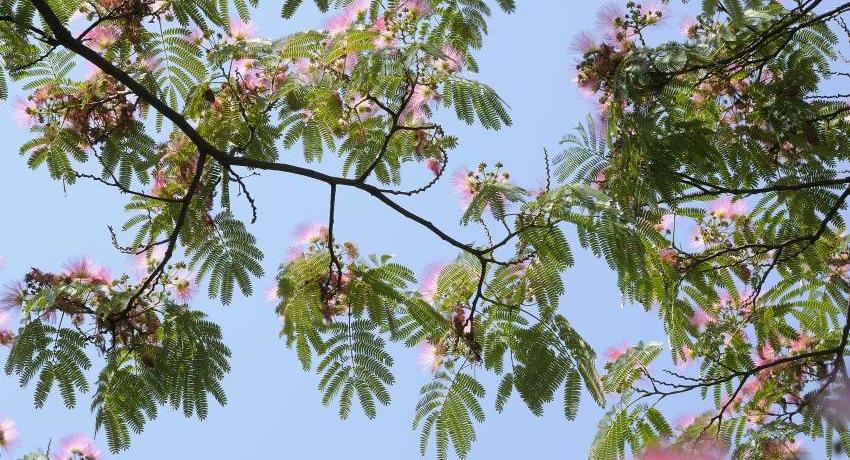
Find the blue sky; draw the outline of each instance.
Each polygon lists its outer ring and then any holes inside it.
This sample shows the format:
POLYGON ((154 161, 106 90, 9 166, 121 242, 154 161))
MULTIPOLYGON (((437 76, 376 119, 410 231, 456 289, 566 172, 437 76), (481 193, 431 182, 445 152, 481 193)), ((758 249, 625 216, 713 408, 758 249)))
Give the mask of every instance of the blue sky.
MULTIPOLYGON (((262 291, 272 284, 272 276, 292 239, 291 232, 299 222, 325 219, 327 212, 327 185, 292 176, 265 173, 249 183, 260 208, 260 219, 252 228, 266 254, 266 279, 258 281, 253 298, 238 297, 227 308, 198 294, 192 306, 203 309, 223 326, 225 337, 233 352, 232 371, 224 383, 230 400, 226 407, 211 406, 208 420, 198 422, 166 409, 137 436, 130 451, 110 458, 303 458, 307 459, 354 458, 392 459, 417 457, 418 435, 410 427, 419 387, 429 379, 416 363, 415 351, 394 346, 396 383, 392 391, 393 403, 370 422, 357 410, 348 421, 339 421, 335 408, 321 406, 316 375, 302 371, 294 355, 277 336, 278 322, 271 305, 263 299, 262 291)), ((494 14, 485 48, 477 54, 481 70, 479 78, 494 87, 510 105, 515 126, 495 133, 453 122, 449 113, 442 113, 447 132, 459 135, 460 147, 450 154, 450 171, 482 161, 502 161, 518 182, 534 189, 543 177, 543 147, 558 151, 557 141, 583 119, 590 107, 576 92, 571 80, 575 59, 568 47, 574 33, 593 28, 600 1, 521 1, 514 15, 494 14)), ((0 214, 3 220, 0 254, 6 261, 0 283, 12 281, 32 267, 56 269, 68 258, 85 254, 110 267, 114 273, 127 269, 129 261, 111 247, 107 226, 123 223, 122 197, 97 184, 82 182, 66 189, 50 179, 45 171, 30 172, 17 151, 29 134, 13 124, 9 103, 0 105, 0 132, 7 150, 0 156, 0 214)), ((602 411, 585 397, 577 422, 565 422, 558 401, 551 404, 543 418, 531 415, 516 395, 501 415, 492 410, 496 381, 480 373, 488 386, 488 420, 480 428, 470 458, 584 458, 602 411)), ((576 266, 567 272, 562 311, 598 351, 625 341, 664 341, 664 335, 653 313, 645 313, 638 307, 622 306, 613 274, 604 263, 581 251, 570 233, 577 253, 576 266)), ((336 235, 359 244, 363 253, 389 253, 419 272, 429 263, 450 260, 457 252, 422 228, 398 216, 361 192, 339 189, 336 235)), ((43 410, 33 409, 32 388, 20 389, 12 378, 1 376, 0 381, 0 413, 16 420, 22 435, 17 454, 73 432, 92 432, 93 422, 85 396, 76 410, 67 410, 54 395, 43 410)), ((460 212, 448 180, 427 195, 402 202, 457 235, 473 235, 457 226, 460 212)), ((279 0, 265 0, 256 16, 261 35, 276 36, 322 24, 318 12, 306 7, 290 22, 279 19, 279 0)), ((697 407, 689 402, 679 403, 668 412, 673 418, 697 407)), ((282 153, 284 161, 299 162, 300 149, 282 153)), ((667 18, 666 32, 677 33, 679 17, 667 18)))

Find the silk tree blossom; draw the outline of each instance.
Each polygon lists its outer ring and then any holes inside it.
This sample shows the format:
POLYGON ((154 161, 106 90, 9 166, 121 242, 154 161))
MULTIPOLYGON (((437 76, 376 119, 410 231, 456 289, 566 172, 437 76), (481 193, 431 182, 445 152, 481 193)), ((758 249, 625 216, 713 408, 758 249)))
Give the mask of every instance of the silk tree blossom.
POLYGON ((437 346, 427 341, 419 343, 417 355, 417 361, 424 371, 427 371, 431 373, 436 373, 442 363, 444 354, 441 346, 437 346))
POLYGON ((72 260, 65 264, 64 274, 69 277, 80 281, 89 282, 106 285, 111 285, 112 281, 107 268, 99 265, 86 256, 83 256, 72 260))
POLYGON ((467 168, 460 169, 453 176, 453 183, 455 191, 459 196, 459 203, 462 208, 467 208, 472 201, 475 195, 474 183, 474 179, 467 168))
POLYGON ((420 16, 424 16, 430 14, 433 10, 430 0, 402 0, 397 7, 401 10, 406 10, 415 15, 420 16))
POLYGON ((605 363, 612 363, 618 360, 622 356, 628 352, 630 348, 629 343, 625 341, 619 346, 614 346, 607 349, 604 354, 605 359, 605 363))
POLYGON ((101 452, 89 437, 83 434, 74 434, 62 440, 58 451, 51 455, 51 460, 76 460, 81 457, 84 460, 98 460, 101 456, 101 452))
POLYGON ((753 361, 757 366, 761 366, 767 364, 771 362, 775 359, 775 351, 772 346, 769 342, 765 342, 765 343, 758 347, 756 354, 753 361))
POLYGON ((693 351, 688 344, 684 344, 681 348, 680 353, 680 359, 677 365, 678 369, 684 369, 690 366, 694 361, 694 356, 693 351))
POLYGON ((730 197, 726 196, 713 201, 708 207, 708 212, 720 220, 730 221, 736 218, 747 214, 747 208, 745 203, 740 200, 734 200, 730 197))
POLYGON ((179 300, 185 302, 191 299, 195 294, 197 286, 196 275, 188 270, 183 268, 178 268, 173 273, 169 285, 169 289, 175 296, 179 300))
POLYGON ((193 26, 189 35, 186 36, 186 41, 195 45, 201 45, 205 37, 205 33, 201 28, 197 26, 193 26))
POLYGON ((573 39, 571 43, 571 50, 577 54, 582 56, 585 54, 598 48, 599 44, 597 40, 591 32, 587 31, 580 31, 573 39))
POLYGON ((676 420, 675 425, 679 430, 684 431, 690 427, 696 422, 697 418, 692 414, 688 414, 681 416, 676 420))
POLYGON ((696 38, 696 31, 698 24, 695 18, 691 17, 685 17, 681 22, 679 27, 679 31, 682 36, 690 39, 696 38))
POLYGON ((693 327, 700 328, 704 327, 715 322, 715 318, 706 312, 702 308, 697 307, 693 315, 689 318, 689 322, 693 327))
POLYGON ((11 328, 11 315, 6 311, 0 310, 0 346, 9 346, 13 344, 14 340, 14 334, 11 328))
POLYGON ((102 52, 117 42, 121 33, 117 27, 112 25, 100 25, 91 30, 87 35, 86 38, 90 43, 91 48, 99 52, 102 52))
POLYGON ((620 4, 609 2, 601 7, 597 14, 597 25, 606 37, 612 40, 620 42, 628 40, 635 33, 630 29, 624 29, 623 23, 625 12, 620 4))
POLYGON ((370 0, 354 0, 354 1, 341 10, 340 12, 326 21, 324 28, 332 35, 336 35, 346 31, 357 19, 359 15, 368 9, 370 0))
POLYGON ((401 117, 407 124, 413 126, 422 124, 426 116, 428 104, 440 100, 441 96, 433 86, 417 84, 414 88, 413 93, 403 111, 401 117))
POLYGON ((0 449, 7 452, 11 450, 17 440, 19 435, 17 427, 14 421, 7 417, 0 417, 0 449))
POLYGON ((665 446, 652 447, 635 458, 641 460, 721 460, 725 458, 725 450, 720 442, 712 439, 701 439, 703 440, 691 441, 665 446))
POLYGON ((278 288, 279 287, 275 284, 268 287, 264 292, 264 297, 266 301, 270 303, 275 303, 279 301, 280 297, 278 288))
POLYGON ((13 110, 13 117, 16 125, 22 128, 34 126, 38 121, 38 107, 33 101, 24 99, 19 97, 16 97, 13 110))
POLYGON ((147 276, 150 272, 158 263, 162 261, 165 255, 166 249, 165 245, 157 245, 151 250, 133 256, 133 265, 132 267, 135 274, 140 278, 147 276))
POLYGON ((433 303, 436 290, 437 281, 442 271, 445 267, 445 265, 441 263, 432 263, 425 267, 419 286, 419 291, 422 296, 429 304, 433 303))
POLYGON ((310 223, 302 223, 295 227, 294 234, 297 244, 303 245, 316 243, 328 239, 328 229, 323 223, 317 222, 312 222, 310 223))
POLYGON ((256 28, 252 21, 244 21, 239 18, 231 18, 229 22, 229 34, 231 39, 237 41, 244 41, 253 37, 256 32, 256 28))
POLYGON ((2 256, 0 256, 0 270, 2 270, 5 268, 6 262, 5 258, 2 256))
POLYGON ((447 73, 455 73, 463 69, 464 58, 460 51, 455 48, 445 44, 441 49, 442 56, 434 61, 434 67, 447 73))

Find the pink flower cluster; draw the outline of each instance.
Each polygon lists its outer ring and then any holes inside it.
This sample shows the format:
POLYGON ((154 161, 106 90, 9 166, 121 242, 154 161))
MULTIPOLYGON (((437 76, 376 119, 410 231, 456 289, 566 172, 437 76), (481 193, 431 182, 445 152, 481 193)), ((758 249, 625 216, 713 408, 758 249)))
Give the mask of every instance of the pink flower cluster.
POLYGON ((429 303, 433 303, 436 290, 437 281, 442 271, 445 267, 445 265, 440 263, 433 263, 426 266, 419 285, 419 291, 423 298, 429 303))
POLYGON ((107 268, 99 265, 86 256, 83 256, 72 260, 65 264, 64 274, 72 279, 95 284, 101 284, 107 286, 112 285, 112 279, 107 268))
POLYGON ((0 449, 7 451, 11 450, 18 438, 19 433, 18 432, 17 427, 14 421, 7 417, 0 417, 0 449))
POLYGON ((83 434, 73 434, 63 439, 60 443, 59 449, 51 455, 51 460, 98 460, 102 454, 100 450, 89 437, 83 434))

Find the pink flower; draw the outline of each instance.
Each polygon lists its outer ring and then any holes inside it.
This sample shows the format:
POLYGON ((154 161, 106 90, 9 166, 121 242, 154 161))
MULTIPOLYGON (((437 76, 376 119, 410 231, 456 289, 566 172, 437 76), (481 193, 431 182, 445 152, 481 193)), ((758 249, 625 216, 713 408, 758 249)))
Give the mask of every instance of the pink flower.
POLYGON ((442 167, 441 163, 436 159, 432 158, 429 158, 426 162, 426 168, 430 171, 436 176, 440 174, 440 171, 442 167))
POLYGON ((0 311, 5 310, 10 310, 22 307, 25 297, 25 286, 23 282, 18 281, 7 284, 2 295, 0 295, 0 311))
POLYGON ((811 337, 803 332, 798 332, 798 338, 794 339, 790 344, 790 348, 792 352, 799 353, 803 352, 807 350, 811 342, 811 337))
POLYGON ((579 55, 583 55, 592 50, 596 49, 598 45, 597 41, 593 34, 587 31, 582 31, 574 36, 571 46, 572 51, 579 55))
POLYGON ((730 221, 737 217, 745 215, 747 212, 746 204, 740 200, 733 201, 730 197, 722 197, 712 202, 708 207, 708 212, 718 218, 718 219, 730 221))
POLYGON ((18 431, 15 422, 9 418, 3 416, 0 420, 0 448, 8 452, 12 447, 18 438, 18 431))
POLYGON ((667 446, 652 447, 636 458, 642 460, 722 460, 725 456, 724 450, 719 442, 708 439, 700 441, 693 441, 683 444, 679 444, 667 446))
POLYGON ((682 345, 680 355, 681 355, 681 359, 678 365, 679 369, 684 369, 692 364, 694 360, 693 352, 689 345, 685 344, 682 345))
POLYGON ((417 356, 417 361, 423 369, 432 373, 436 373, 442 363, 443 357, 443 353, 441 347, 436 346, 426 341, 418 346, 419 350, 417 356))
POLYGON ((38 108, 34 102, 17 97, 15 101, 14 106, 13 115, 15 122, 18 127, 33 127, 38 121, 38 108))
POLYGON ((617 24, 622 24, 625 15, 625 11, 618 3, 608 2, 601 8, 597 14, 597 24, 601 31, 611 40, 622 41, 628 38, 632 34, 625 30, 617 24))
POLYGON ((350 27, 360 14, 368 9, 369 4, 369 0, 355 0, 340 11, 337 15, 333 16, 326 21, 324 28, 333 35, 336 35, 345 31, 350 27))
POLYGON ((185 302, 191 299, 194 295, 197 287, 195 274, 185 269, 176 269, 173 274, 169 288, 178 300, 185 302))
POLYGON ((473 200, 475 193, 473 188, 474 184, 474 180, 470 175, 468 169, 464 168, 454 173, 453 182, 456 193, 460 196, 459 200, 461 207, 465 209, 473 200))
POLYGON ((630 349, 629 343, 624 341, 622 345, 618 347, 611 347, 606 350, 604 354, 606 363, 611 363, 616 361, 630 349))
POLYGON ((327 239, 328 235, 328 229, 324 224, 317 222, 313 222, 311 223, 303 223, 298 225, 294 231, 294 235, 298 244, 310 244, 319 242, 327 239))
MULTIPOLYGON (((5 346, 9 346, 13 344, 14 340, 14 334, 12 330, 10 325, 11 321, 11 317, 7 311, 0 311, 0 345, 5 346)), ((1 443, 0 447, 2 447, 1 443)))
POLYGON ((239 18, 231 18, 229 22, 229 29, 230 37, 234 40, 240 41, 241 40, 246 40, 252 37, 256 33, 256 28, 251 21, 244 21, 239 18))
POLYGON ((2 256, 0 256, 0 270, 3 270, 5 267, 6 262, 4 257, 2 256))
POLYGON ((690 324, 695 327, 698 328, 704 327, 714 322, 715 318, 704 311, 700 308, 696 308, 694 313, 689 320, 690 324))
POLYGON ((754 360, 755 366, 761 366, 769 363, 773 361, 775 357, 775 352, 773 348, 769 342, 766 342, 758 348, 757 354, 754 360))
POLYGON ((426 266, 426 267, 422 276, 419 287, 419 291, 423 298, 429 303, 433 303, 437 281, 442 271, 445 267, 445 265, 440 263, 433 263, 426 266))
POLYGON ((205 37, 204 31, 200 28, 196 26, 193 26, 189 35, 186 36, 186 41, 196 45, 200 45, 203 41, 205 37))
POLYGON ((433 11, 431 3, 429 0, 402 0, 399 5, 399 9, 405 9, 410 12, 416 15, 420 16, 424 16, 429 14, 433 11))
POLYGON ((74 460, 81 457, 85 460, 97 460, 101 457, 101 452, 87 436, 83 434, 74 434, 63 439, 60 444, 60 449, 50 457, 54 460, 74 460))
POLYGON ((270 286, 265 290, 264 295, 266 302, 274 303, 280 300, 280 296, 278 292, 278 287, 276 284, 270 286))
POLYGON ((686 430, 696 422, 696 416, 689 414, 682 416, 678 418, 675 424, 682 431, 686 430))
POLYGON ((439 69, 447 73, 455 73, 463 68, 464 58, 462 54, 455 48, 448 45, 446 45, 441 48, 442 57, 434 61, 434 66, 439 69))
POLYGON ((71 260, 65 264, 64 274, 70 278, 82 281, 86 281, 99 284, 109 285, 112 281, 107 269, 99 265, 86 256, 71 260))
POLYGON ((133 270, 137 276, 141 278, 147 275, 151 271, 151 266, 155 266, 162 261, 165 255, 166 249, 165 245, 157 245, 152 250, 137 254, 133 258, 133 270))
POLYGON ((667 213, 663 215, 658 223, 654 225, 654 229, 659 232, 667 232, 672 230, 674 224, 675 214, 667 213))
POLYGON ((120 35, 120 31, 117 27, 109 25, 103 25, 95 27, 86 37, 89 41, 90 39, 92 49, 102 52, 107 48, 111 46, 117 42, 120 35))
POLYGON ((679 31, 681 35, 687 38, 695 38, 697 23, 695 19, 691 17, 687 17, 681 21, 679 31))
POLYGON ((440 94, 430 86, 417 84, 414 89, 410 98, 402 113, 401 117, 410 125, 417 125, 422 123, 425 119, 427 106, 432 102, 437 101, 441 98, 440 94))

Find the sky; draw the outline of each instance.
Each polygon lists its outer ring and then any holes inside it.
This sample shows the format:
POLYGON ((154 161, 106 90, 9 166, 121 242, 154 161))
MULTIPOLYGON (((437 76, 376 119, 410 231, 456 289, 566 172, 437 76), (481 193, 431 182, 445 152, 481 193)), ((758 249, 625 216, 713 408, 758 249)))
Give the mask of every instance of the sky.
MULTIPOLYGON (((253 297, 236 296, 229 307, 204 297, 205 285, 192 303, 222 325, 225 340, 232 350, 232 371, 223 382, 229 398, 226 406, 211 405, 207 420, 187 419, 167 407, 135 437, 130 451, 104 458, 129 459, 226 458, 383 459, 418 458, 418 434, 411 426, 419 389, 430 377, 416 362, 416 351, 392 345, 397 383, 391 390, 393 402, 370 421, 356 408, 347 422, 338 420, 336 406, 322 407, 315 374, 302 372, 295 355, 278 336, 279 321, 263 294, 293 239, 292 230, 300 223, 326 219, 328 185, 289 175, 266 173, 249 181, 260 211, 258 222, 250 227, 265 252, 266 279, 257 280, 253 297)), ((481 71, 477 78, 494 87, 510 106, 514 126, 495 132, 451 121, 450 113, 440 114, 447 132, 459 135, 460 147, 450 154, 449 171, 486 162, 502 161, 514 180, 532 189, 543 182, 543 148, 557 153, 561 137, 571 132, 592 108, 571 82, 577 57, 570 50, 571 39, 578 31, 595 29, 595 14, 603 1, 519 1, 516 14, 494 13, 484 49, 476 54, 481 71)), ((14 124, 9 102, 0 104, 0 136, 6 149, 0 156, 0 235, 0 255, 6 262, 0 273, 0 285, 18 279, 31 267, 56 270, 68 259, 86 254, 118 274, 131 264, 127 257, 113 250, 106 225, 120 226, 126 217, 121 210, 125 199, 107 187, 83 181, 65 189, 43 170, 31 172, 17 150, 29 134, 14 124)), ((549 405, 543 417, 534 417, 515 394, 501 415, 493 410, 496 380, 477 370, 487 387, 487 421, 481 426, 469 458, 532 458, 541 459, 585 458, 602 411, 585 395, 576 422, 565 421, 559 399, 549 405)), ((575 266, 566 272, 561 311, 599 352, 626 341, 666 341, 655 313, 621 303, 613 272, 600 260, 580 249, 572 230, 569 237, 577 256, 575 266)), ((387 253, 421 274, 427 264, 451 260, 458 253, 432 234, 356 190, 339 189, 335 235, 358 244, 362 253, 387 253)), ((33 409, 32 387, 20 389, 13 378, 0 375, 0 414, 14 418, 21 433, 17 454, 53 443, 71 432, 93 433, 93 418, 88 409, 89 397, 83 396, 77 409, 67 411, 55 393, 42 410, 33 409)), ((458 225, 461 212, 448 179, 419 198, 399 201, 455 235, 473 236, 458 225)), ((280 0, 264 0, 255 15, 260 35, 275 37, 322 24, 322 16, 310 7, 303 8, 292 21, 279 19, 280 0)), ((703 407, 686 398, 666 407, 672 420, 703 407)), ((668 18, 662 33, 677 34, 681 15, 668 18)), ((282 152, 282 161, 299 163, 300 149, 282 152)), ((95 441, 106 451, 102 432, 95 441)), ((321 167, 333 171, 335 162, 321 167)))

